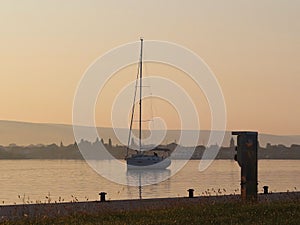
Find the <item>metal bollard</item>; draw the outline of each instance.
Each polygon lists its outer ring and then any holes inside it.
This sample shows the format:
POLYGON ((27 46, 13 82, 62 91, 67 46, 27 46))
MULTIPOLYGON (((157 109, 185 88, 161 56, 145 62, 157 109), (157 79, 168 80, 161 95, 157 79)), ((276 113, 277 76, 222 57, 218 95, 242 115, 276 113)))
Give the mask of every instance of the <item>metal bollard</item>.
POLYGON ((268 188, 270 187, 266 186, 263 186, 264 192, 264 194, 268 194, 268 188))
POLYGON ((100 197, 100 202, 105 202, 106 200, 105 199, 105 195, 108 193, 102 192, 101 192, 99 193, 100 197))
POLYGON ((186 190, 189 192, 189 198, 193 198, 194 196, 194 189, 190 189, 186 190))

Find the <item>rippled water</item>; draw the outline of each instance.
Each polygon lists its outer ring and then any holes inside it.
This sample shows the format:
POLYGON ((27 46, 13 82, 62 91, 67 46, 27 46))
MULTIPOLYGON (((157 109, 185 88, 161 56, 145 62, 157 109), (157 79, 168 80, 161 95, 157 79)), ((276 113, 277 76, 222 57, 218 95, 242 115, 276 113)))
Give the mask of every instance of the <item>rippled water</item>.
MULTIPOLYGON (((106 198, 111 200, 122 199, 134 199, 139 198, 139 188, 134 186, 121 185, 109 181, 99 175, 90 168, 85 161, 77 160, 0 160, 0 180, 1 184, 0 201, 1 204, 17 204, 40 201, 42 202, 67 201, 77 200, 82 201, 99 199, 98 193, 103 191, 108 193, 106 198)), ((211 166, 206 170, 202 172, 198 171, 199 160, 192 160, 180 171, 169 179, 157 184, 142 187, 142 198, 151 198, 187 196, 187 189, 191 188, 195 189, 195 195, 215 195, 218 190, 222 194, 239 194, 240 182, 240 169, 235 161, 227 160, 215 160, 211 166)), ((260 160, 258 173, 259 187, 259 193, 264 185, 268 185, 273 192, 284 191, 294 191, 300 189, 300 160, 260 160)), ((126 166, 123 172, 127 174, 128 183, 137 182, 144 180, 155 180, 171 173, 171 170, 145 172, 141 174, 135 171, 126 171, 126 166)), ((109 163, 107 160, 102 163, 109 163)))

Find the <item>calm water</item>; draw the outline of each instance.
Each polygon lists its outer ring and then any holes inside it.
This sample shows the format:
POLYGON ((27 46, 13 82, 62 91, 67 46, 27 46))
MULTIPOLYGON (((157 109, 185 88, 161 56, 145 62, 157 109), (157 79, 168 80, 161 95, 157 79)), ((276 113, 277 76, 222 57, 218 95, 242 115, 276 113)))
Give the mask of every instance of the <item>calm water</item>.
MULTIPOLYGON (((51 202, 62 200, 69 201, 77 199, 80 201, 99 199, 98 193, 104 191, 108 193, 107 198, 112 200, 121 199, 134 199, 139 198, 139 191, 138 187, 115 184, 103 178, 91 169, 85 161, 75 160, 0 160, 0 180, 1 184, 0 199, 0 204, 20 204, 24 202, 48 202, 50 197, 51 202)), ((187 196, 187 189, 191 188, 195 189, 195 195, 215 195, 215 190, 221 189, 221 194, 239 193, 240 173, 240 169, 235 161, 227 160, 215 160, 211 166, 203 172, 198 171, 199 160, 192 160, 182 170, 168 180, 155 185, 146 186, 142 187, 142 198, 151 198, 187 196)), ((273 192, 290 190, 291 191, 300 190, 300 160, 259 160, 259 193, 264 185, 268 185, 273 192)), ((164 173, 170 173, 169 170, 144 173, 141 179, 157 179, 164 173)), ((139 179, 137 172, 128 172, 128 182, 139 179)))

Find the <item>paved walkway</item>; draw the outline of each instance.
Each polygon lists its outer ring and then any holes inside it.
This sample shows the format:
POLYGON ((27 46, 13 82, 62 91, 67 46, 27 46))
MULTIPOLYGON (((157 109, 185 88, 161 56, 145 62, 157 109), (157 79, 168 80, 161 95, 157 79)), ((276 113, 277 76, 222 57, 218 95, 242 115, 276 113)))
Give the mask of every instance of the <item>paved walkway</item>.
MULTIPOLYGON (((25 217, 29 217, 33 218, 36 217, 49 216, 68 215, 76 213, 98 213, 117 212, 138 210, 147 209, 159 209, 168 208, 169 206, 199 204, 207 204, 232 201, 241 201, 239 195, 224 195, 222 196, 203 196, 191 198, 167 198, 136 200, 119 200, 102 202, 98 201, 65 203, 52 203, 36 204, 14 205, 0 206, 0 221, 15 219, 19 219, 25 217)), ((287 192, 283 193, 273 193, 265 195, 261 194, 258 195, 258 201, 262 202, 279 200, 300 199, 300 192, 287 192)))

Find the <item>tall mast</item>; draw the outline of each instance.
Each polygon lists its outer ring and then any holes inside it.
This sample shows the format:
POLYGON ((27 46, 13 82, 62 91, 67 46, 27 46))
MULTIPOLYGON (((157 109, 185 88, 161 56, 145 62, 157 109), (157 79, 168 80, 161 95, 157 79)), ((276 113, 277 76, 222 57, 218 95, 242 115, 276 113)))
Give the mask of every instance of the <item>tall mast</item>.
POLYGON ((140 91, 139 108, 139 149, 141 153, 142 143, 141 141, 142 137, 142 64, 143 48, 143 38, 140 39, 141 43, 140 60, 140 64, 139 68, 140 68, 139 74, 140 74, 139 78, 140 82, 140 91))

